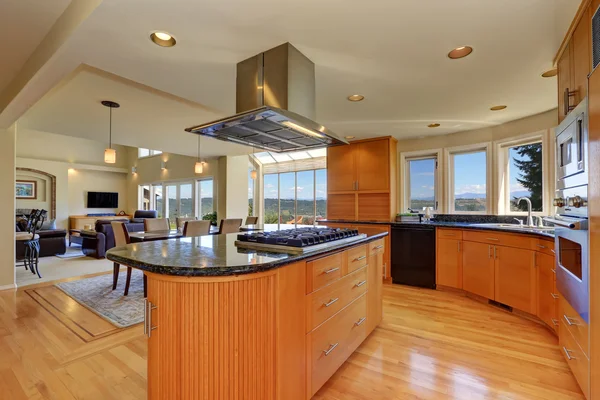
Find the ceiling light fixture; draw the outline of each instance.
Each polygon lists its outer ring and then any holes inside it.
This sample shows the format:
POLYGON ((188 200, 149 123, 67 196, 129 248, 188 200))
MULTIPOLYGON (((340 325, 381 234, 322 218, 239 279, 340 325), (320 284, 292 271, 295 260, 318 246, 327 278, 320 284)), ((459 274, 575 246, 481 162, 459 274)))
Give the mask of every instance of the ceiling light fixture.
POLYGON ((463 58, 469 55, 473 52, 473 48, 469 46, 462 46, 454 49, 449 52, 447 56, 451 59, 458 59, 463 58))
POLYGON ((150 34, 150 39, 151 41, 159 46, 164 47, 171 47, 175 46, 176 42, 176 40, 173 36, 166 32, 158 31, 150 34))
POLYGON ((553 68, 551 69, 546 71, 541 74, 541 77, 546 78, 548 78, 556 76, 558 72, 558 70, 557 68, 553 68))
POLYGON ((282 124, 289 128, 298 132, 301 132, 310 135, 310 136, 322 138, 324 136, 323 135, 317 132, 299 125, 294 123, 290 121, 284 121, 280 123, 282 124))
POLYGON ((355 139, 355 136, 345 136, 345 140, 346 139, 350 140, 355 139))
POLYGON ((121 107, 118 103, 111 101, 105 101, 107 100, 101 102, 102 105, 109 108, 109 148, 105 149, 104 156, 104 162, 110 164, 116 164, 116 150, 112 148, 112 109, 121 107))
POLYGON ((197 162, 196 161, 195 166, 194 170, 196 174, 202 174, 203 172, 203 163, 201 162, 200 153, 200 135, 198 135, 198 143, 197 162))
POLYGON ((499 106, 494 106, 489 109, 492 111, 498 111, 506 109, 508 107, 505 105, 497 105, 499 106))
POLYGON ((430 128, 436 128, 440 126, 440 124, 438 123, 432 123, 428 125, 426 125, 430 128))
POLYGON ((365 97, 362 95, 358 94, 354 94, 347 97, 347 101, 348 100, 352 102, 358 102, 364 100, 365 97))

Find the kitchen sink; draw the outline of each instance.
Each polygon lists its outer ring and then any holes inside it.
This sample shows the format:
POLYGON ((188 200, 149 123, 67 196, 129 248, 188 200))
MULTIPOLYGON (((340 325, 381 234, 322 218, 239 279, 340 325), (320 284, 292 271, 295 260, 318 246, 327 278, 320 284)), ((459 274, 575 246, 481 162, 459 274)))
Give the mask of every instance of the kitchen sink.
POLYGON ((506 229, 525 230, 530 230, 551 231, 556 228, 547 226, 539 227, 538 226, 532 227, 517 224, 497 223, 480 223, 478 224, 472 224, 472 226, 487 227, 493 227, 506 229))

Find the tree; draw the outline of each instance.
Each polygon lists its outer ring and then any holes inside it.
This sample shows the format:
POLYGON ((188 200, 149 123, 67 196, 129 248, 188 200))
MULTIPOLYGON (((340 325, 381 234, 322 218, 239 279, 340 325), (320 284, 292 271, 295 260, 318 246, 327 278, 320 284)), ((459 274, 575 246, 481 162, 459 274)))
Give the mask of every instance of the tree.
MULTIPOLYGON (((516 148, 517 154, 523 159, 514 159, 514 163, 519 170, 519 176, 516 181, 528 189, 531 194, 530 197, 533 211, 542 211, 542 195, 543 191, 542 182, 542 144, 536 144, 524 145, 516 148)), ((527 205, 524 201, 517 205, 518 198, 514 197, 513 202, 517 210, 527 211, 527 205)))

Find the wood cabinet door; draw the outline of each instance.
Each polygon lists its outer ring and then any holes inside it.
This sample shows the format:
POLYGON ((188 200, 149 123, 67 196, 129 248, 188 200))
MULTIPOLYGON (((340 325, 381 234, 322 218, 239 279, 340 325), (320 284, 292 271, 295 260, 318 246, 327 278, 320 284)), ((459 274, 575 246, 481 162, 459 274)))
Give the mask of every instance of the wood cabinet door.
POLYGON ((463 271, 462 280, 463 289, 467 291, 489 299, 494 299, 494 271, 493 246, 485 243, 469 242, 463 241, 462 266, 463 271))
POLYGON ((557 300, 553 297, 555 284, 554 261, 554 257, 548 255, 543 253, 537 252, 536 255, 537 283, 537 316, 549 326, 554 328, 556 321, 556 307, 557 300))
POLYGON ((512 248, 501 246, 495 246, 494 252, 495 260, 495 301, 502 303, 534 315, 536 314, 536 273, 534 263, 535 252, 531 250, 512 248))
POLYGON ((591 29, 590 20, 586 14, 591 11, 588 9, 585 16, 579 22, 573 34, 571 43, 573 56, 572 61, 571 71, 573 82, 573 87, 571 90, 575 91, 575 95, 571 99, 571 105, 575 106, 587 96, 587 77, 591 69, 591 45, 590 41, 591 35, 591 29))
POLYGON ((379 251, 375 254, 370 254, 368 260, 368 290, 367 294, 368 298, 367 322, 367 334, 370 334, 381 321, 382 319, 382 305, 383 283, 382 279, 383 269, 383 265, 384 251, 379 251))
POLYGON ((388 190, 390 189, 389 142, 388 138, 380 140, 357 143, 357 149, 356 158, 358 189, 359 191, 372 190, 388 190))
POLYGON ((571 41, 565 49, 563 53, 559 59, 557 64, 558 70, 558 105, 559 123, 564 119, 566 115, 565 110, 565 98, 564 94, 566 89, 573 90, 573 87, 571 83, 571 60, 572 56, 571 49, 571 41))
POLYGON ((357 145, 349 144, 351 145, 345 145, 330 147, 327 150, 327 176, 328 192, 351 191, 355 191, 356 173, 356 153, 357 145))
POLYGON ((436 264, 436 284, 455 288, 462 289, 462 253, 461 251, 462 241, 454 239, 439 239, 437 241, 436 264))
POLYGON ((327 201, 327 216, 329 219, 350 220, 348 221, 356 220, 356 193, 349 193, 347 194, 329 194, 327 201))

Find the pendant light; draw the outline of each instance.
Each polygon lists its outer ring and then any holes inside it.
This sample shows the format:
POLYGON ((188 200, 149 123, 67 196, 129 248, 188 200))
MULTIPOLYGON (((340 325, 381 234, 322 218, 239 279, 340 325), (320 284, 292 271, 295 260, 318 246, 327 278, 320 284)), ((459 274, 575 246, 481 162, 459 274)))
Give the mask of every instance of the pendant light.
POLYGON ((112 148, 112 109, 121 107, 118 103, 111 101, 105 101, 107 100, 101 102, 102 105, 109 108, 109 148, 105 149, 104 156, 104 162, 110 164, 116 164, 116 150, 112 148))
MULTIPOLYGON (((256 180, 257 178, 257 173, 256 169, 254 165, 254 161, 256 160, 253 160, 252 165, 253 163, 253 170, 252 170, 250 175, 252 180, 256 180)), ((254 146, 252 146, 252 155, 254 159, 254 147, 254 146)))
POLYGON ((203 172, 203 163, 201 162, 200 155, 200 135, 198 135, 198 156, 197 161, 195 164, 195 173, 198 174, 202 174, 203 172))

